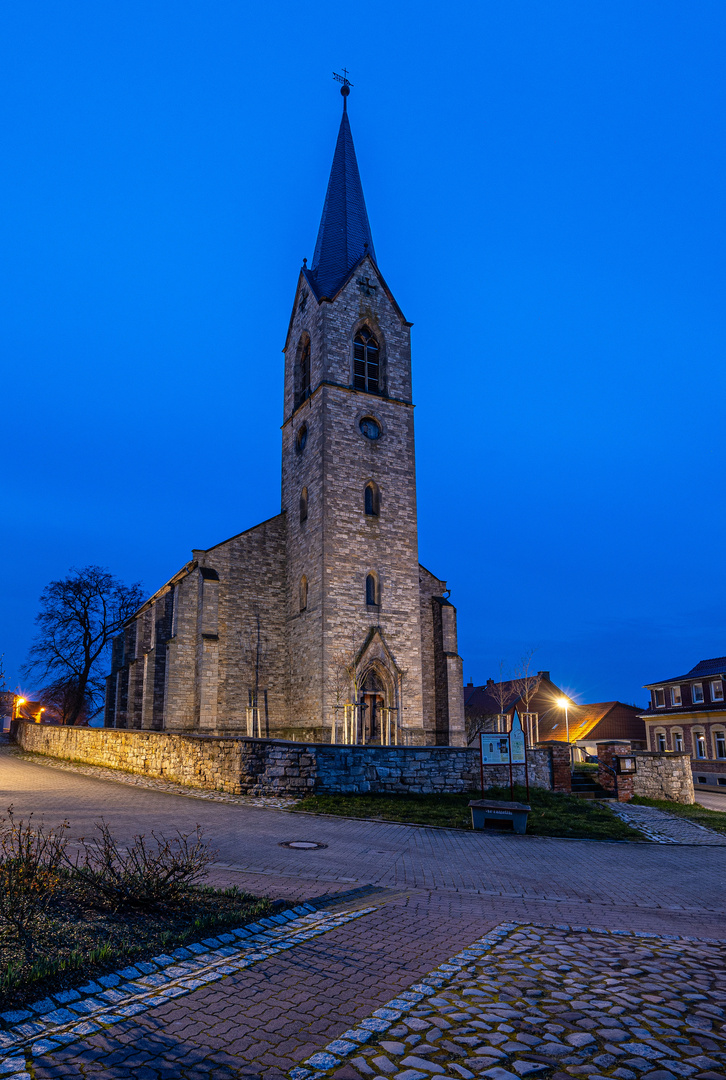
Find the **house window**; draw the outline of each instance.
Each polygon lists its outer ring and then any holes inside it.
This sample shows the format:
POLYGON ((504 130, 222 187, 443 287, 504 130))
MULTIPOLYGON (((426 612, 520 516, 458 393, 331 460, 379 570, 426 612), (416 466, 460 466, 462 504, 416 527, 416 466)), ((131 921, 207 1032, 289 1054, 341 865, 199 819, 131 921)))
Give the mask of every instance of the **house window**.
POLYGON ((656 708, 661 708, 665 707, 665 689, 655 689, 655 704, 656 708))
POLYGON ((714 702, 724 700, 723 686, 723 682, 720 678, 711 682, 711 697, 714 702))
POLYGON ((684 744, 683 735, 680 731, 673 732, 674 750, 678 752, 682 752, 684 748, 684 744))
POLYGON ((299 609, 301 613, 307 609, 308 590, 308 582, 306 577, 304 574, 300 580, 299 593, 299 609))
POLYGON ((723 731, 716 731, 714 736, 716 756, 717 759, 726 759, 726 733, 723 731))
POLYGON ((681 690, 680 686, 671 687, 670 693, 671 705, 674 706, 680 706, 682 703, 681 690))
POLYGON ((380 502, 378 488, 373 482, 369 482, 366 486, 364 492, 364 507, 366 516, 379 516, 379 510, 380 502))
POLYGON ((726 786, 726 777, 718 777, 717 780, 717 784, 722 786, 726 786))
POLYGON ((703 687, 702 683, 694 683, 691 688, 692 692, 692 701, 694 704, 699 703, 703 703, 704 699, 703 687))
POLYGON ((380 371, 379 348, 376 340, 367 328, 363 327, 356 335, 354 341, 354 388, 372 393, 379 393, 380 381, 380 371))
POLYGON ((700 774, 697 778, 698 783, 701 784, 706 784, 707 782, 707 777, 700 774))
POLYGON ((300 517, 300 523, 306 522, 308 515, 308 491, 307 487, 304 487, 301 492, 299 505, 300 517))
POLYGON ((706 759, 707 755, 706 738, 704 732, 694 732, 694 738, 696 757, 700 759, 706 759))
POLYGON ((665 733, 659 732, 656 736, 656 751, 662 753, 666 751, 666 737, 665 733))
POLYGON ((366 604, 370 606, 377 606, 379 602, 378 584, 376 578, 373 574, 368 574, 366 578, 366 604))

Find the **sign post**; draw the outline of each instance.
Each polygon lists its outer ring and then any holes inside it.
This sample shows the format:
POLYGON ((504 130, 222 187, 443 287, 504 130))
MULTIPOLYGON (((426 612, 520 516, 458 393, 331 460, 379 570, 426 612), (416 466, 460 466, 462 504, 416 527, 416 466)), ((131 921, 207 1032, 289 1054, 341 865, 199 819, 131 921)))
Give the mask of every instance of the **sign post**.
POLYGON ((480 764, 482 797, 484 790, 484 766, 505 764, 510 765, 510 778, 511 776, 510 751, 510 742, 508 734, 494 733, 480 733, 480 764))
POLYGON ((511 778, 511 764, 524 764, 525 768, 526 798, 529 799, 528 765, 526 753, 526 741, 525 736, 518 713, 515 709, 513 716, 512 725, 510 735, 510 780, 511 778))

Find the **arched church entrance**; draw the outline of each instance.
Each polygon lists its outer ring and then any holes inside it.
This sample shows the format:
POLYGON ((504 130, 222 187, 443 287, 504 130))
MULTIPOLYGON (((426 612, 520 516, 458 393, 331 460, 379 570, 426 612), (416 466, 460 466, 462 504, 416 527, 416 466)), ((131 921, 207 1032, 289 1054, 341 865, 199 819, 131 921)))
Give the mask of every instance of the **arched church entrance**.
POLYGON ((392 681, 385 678, 385 674, 372 667, 366 674, 362 682, 360 699, 361 703, 361 723, 363 743, 371 743, 386 744, 397 740, 395 735, 396 719, 395 697, 392 681))

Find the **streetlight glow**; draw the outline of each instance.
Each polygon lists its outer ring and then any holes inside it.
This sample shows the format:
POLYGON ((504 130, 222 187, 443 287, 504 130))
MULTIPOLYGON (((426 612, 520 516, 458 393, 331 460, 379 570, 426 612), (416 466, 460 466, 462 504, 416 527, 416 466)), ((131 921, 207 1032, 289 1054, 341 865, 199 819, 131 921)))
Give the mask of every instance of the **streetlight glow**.
POLYGON ((561 708, 567 708, 569 704, 568 699, 562 697, 557 700, 557 705, 561 708))

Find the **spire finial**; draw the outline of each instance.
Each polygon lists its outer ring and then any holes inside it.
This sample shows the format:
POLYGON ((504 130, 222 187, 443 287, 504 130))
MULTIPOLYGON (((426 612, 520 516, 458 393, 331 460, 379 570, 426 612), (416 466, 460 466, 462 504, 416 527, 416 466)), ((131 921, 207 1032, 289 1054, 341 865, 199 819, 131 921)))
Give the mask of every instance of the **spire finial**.
POLYGON ((340 92, 344 100, 344 111, 347 111, 347 97, 350 92, 350 87, 353 85, 347 77, 348 73, 348 69, 344 67, 342 68, 343 74, 342 76, 334 72, 333 74, 333 78, 342 84, 340 92))

